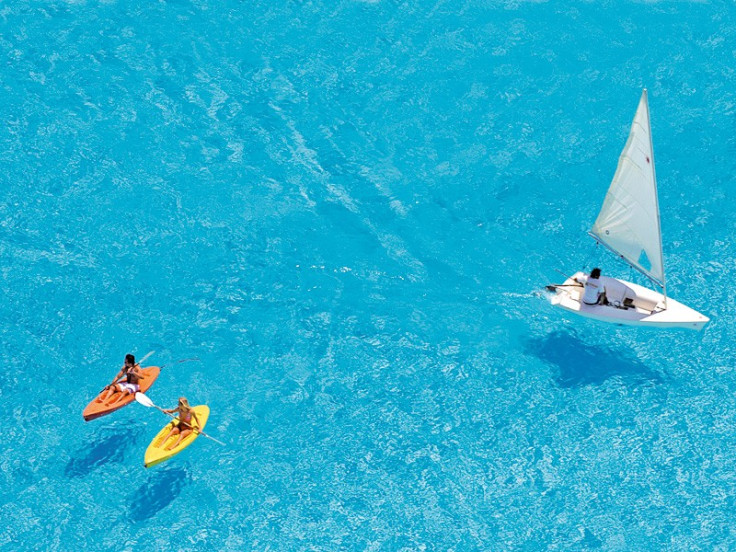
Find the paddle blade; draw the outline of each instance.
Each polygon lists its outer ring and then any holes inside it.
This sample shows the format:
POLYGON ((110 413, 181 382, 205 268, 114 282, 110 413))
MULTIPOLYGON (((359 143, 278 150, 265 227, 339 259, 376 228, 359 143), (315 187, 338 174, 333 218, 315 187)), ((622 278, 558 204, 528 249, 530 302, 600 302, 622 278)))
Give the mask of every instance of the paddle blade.
POLYGON ((148 407, 152 407, 156 406, 154 404, 149 397, 142 393, 138 391, 135 395, 135 400, 142 405, 148 407))
POLYGON ((151 351, 145 355, 139 360, 137 362, 138 365, 141 365, 144 361, 155 353, 155 351, 151 351))

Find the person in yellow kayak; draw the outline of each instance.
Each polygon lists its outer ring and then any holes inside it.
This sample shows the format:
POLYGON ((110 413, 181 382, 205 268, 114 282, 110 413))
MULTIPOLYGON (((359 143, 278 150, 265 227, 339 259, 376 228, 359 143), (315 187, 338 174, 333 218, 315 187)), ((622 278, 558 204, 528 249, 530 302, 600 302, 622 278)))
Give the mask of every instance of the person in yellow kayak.
POLYGON ((163 412, 171 414, 178 413, 178 422, 168 433, 161 443, 166 443, 171 436, 178 434, 178 439, 172 444, 165 448, 170 451, 177 446, 187 436, 192 433, 194 429, 199 427, 200 423, 195 413, 185 397, 180 397, 178 401, 177 407, 170 409, 164 409, 163 412))
POLYGON ((105 401, 112 397, 118 390, 121 394, 118 398, 118 400, 126 394, 134 394, 140 390, 139 381, 144 377, 139 368, 139 365, 136 363, 134 355, 128 353, 125 357, 124 364, 112 382, 104 389, 108 392, 100 398, 105 401))

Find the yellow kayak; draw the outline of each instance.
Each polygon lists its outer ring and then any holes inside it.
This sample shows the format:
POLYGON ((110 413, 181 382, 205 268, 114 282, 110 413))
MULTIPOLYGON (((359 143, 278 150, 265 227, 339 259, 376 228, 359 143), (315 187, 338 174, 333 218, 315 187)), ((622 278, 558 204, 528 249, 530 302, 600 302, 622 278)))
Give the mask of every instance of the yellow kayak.
POLYGON ((192 424, 195 429, 188 435, 174 448, 170 450, 166 450, 166 446, 174 443, 178 439, 178 435, 172 435, 165 444, 163 440, 169 432, 179 421, 178 417, 174 419, 162 429, 150 443, 145 453, 144 460, 144 464, 146 468, 153 466, 169 459, 182 451, 201 435, 196 429, 204 429, 210 412, 209 407, 205 405, 192 407, 192 409, 201 425, 199 427, 192 416, 192 424))

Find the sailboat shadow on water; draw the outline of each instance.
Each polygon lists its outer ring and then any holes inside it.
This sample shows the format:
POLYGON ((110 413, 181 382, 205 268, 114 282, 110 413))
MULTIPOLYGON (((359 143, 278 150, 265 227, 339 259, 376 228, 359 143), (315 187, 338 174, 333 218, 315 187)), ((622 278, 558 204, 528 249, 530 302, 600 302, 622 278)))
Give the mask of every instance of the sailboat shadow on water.
POLYGON ((700 330, 708 323, 709 318, 667 296, 659 208, 647 93, 646 88, 642 94, 626 144, 620 156, 617 168, 598 216, 589 233, 598 243, 606 247, 609 251, 646 276, 661 292, 615 278, 603 277, 592 281, 605 288, 606 303, 598 304, 584 296, 585 273, 577 273, 558 286, 551 286, 556 292, 551 298, 551 304, 581 316, 615 324, 663 328, 679 327, 700 330))
POLYGON ((562 331, 555 331, 543 337, 529 338, 525 344, 526 351, 541 360, 556 367, 558 371, 554 381, 561 387, 569 388, 590 385, 600 385, 610 378, 619 377, 637 381, 646 381, 658 384, 663 382, 662 376, 629 353, 623 353, 599 346, 591 346, 573 334, 562 331))

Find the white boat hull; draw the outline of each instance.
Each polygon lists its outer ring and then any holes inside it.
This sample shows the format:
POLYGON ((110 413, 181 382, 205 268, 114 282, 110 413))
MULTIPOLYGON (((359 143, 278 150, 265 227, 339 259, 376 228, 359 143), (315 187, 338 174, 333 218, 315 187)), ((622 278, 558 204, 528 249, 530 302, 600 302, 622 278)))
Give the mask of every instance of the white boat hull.
POLYGON ((606 289, 607 305, 587 305, 582 302, 583 285, 576 285, 575 278, 584 281, 585 276, 581 271, 566 280, 563 286, 557 286, 556 292, 551 298, 552 305, 582 316, 614 324, 635 326, 665 328, 679 327, 696 330, 700 330, 709 322, 709 318, 690 308, 668 297, 664 309, 664 296, 656 291, 625 281, 604 276, 600 278, 606 289))

